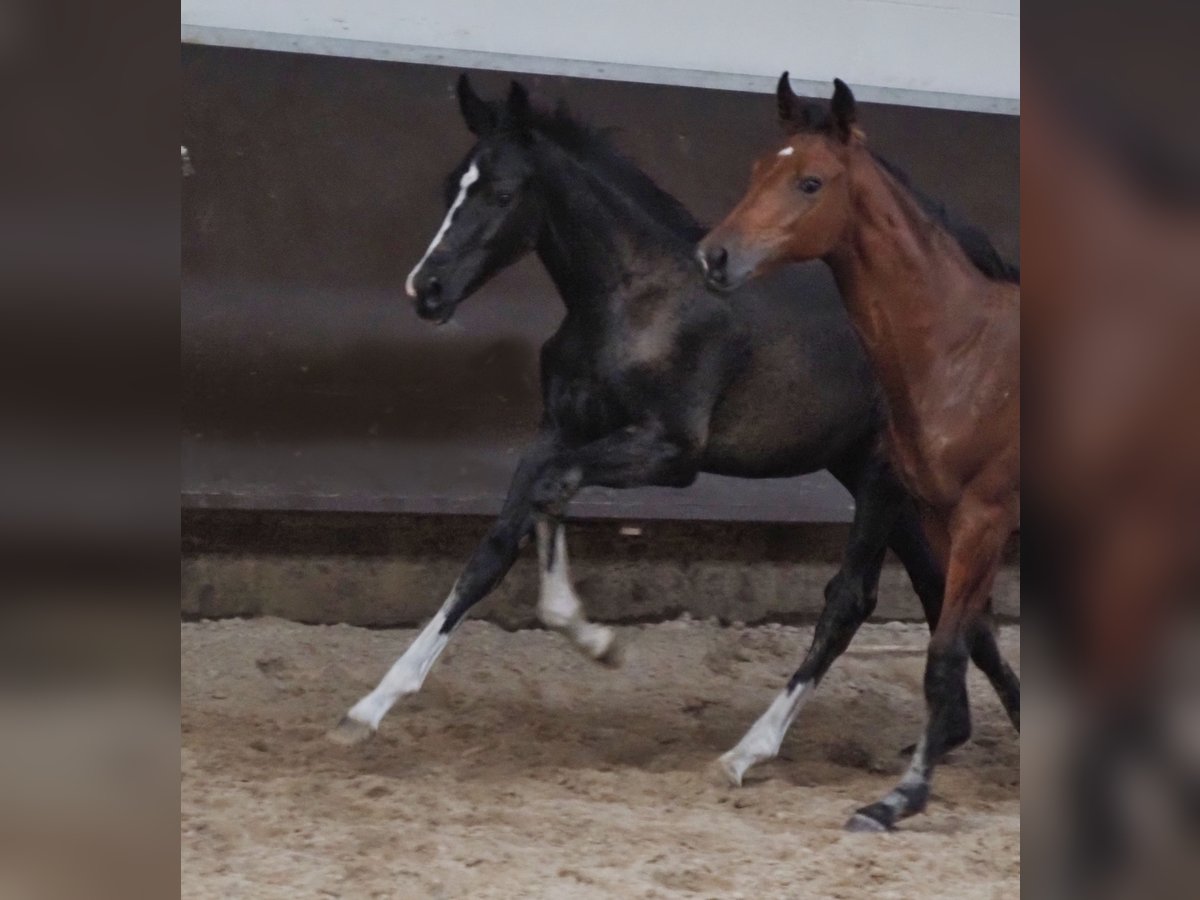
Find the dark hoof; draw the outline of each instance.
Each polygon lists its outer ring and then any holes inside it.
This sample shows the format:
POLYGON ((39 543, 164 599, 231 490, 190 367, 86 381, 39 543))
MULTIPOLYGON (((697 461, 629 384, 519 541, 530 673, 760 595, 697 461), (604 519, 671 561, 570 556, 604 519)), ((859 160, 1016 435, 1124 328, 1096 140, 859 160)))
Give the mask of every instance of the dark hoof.
POLYGON ((337 726, 327 732, 326 737, 332 742, 344 746, 351 746, 363 743, 374 736, 375 730, 368 725, 353 719, 346 715, 340 721, 337 726))
POLYGON ((847 831, 863 833, 877 833, 891 831, 897 816, 896 811, 890 806, 883 802, 877 802, 859 809, 844 826, 847 831))
POLYGON ((844 831, 855 833, 885 833, 891 830, 889 826, 860 811, 851 817, 844 826, 844 831))

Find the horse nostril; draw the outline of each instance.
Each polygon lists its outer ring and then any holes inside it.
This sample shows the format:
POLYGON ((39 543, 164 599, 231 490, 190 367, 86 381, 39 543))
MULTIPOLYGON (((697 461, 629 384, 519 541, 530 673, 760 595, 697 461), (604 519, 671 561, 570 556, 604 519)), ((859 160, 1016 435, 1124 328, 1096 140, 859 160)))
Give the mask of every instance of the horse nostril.
POLYGON ((707 250, 703 258, 704 267, 709 278, 714 281, 723 282, 726 277, 725 267, 728 261, 728 252, 722 245, 707 250))
POLYGON ((440 293, 441 285, 439 279, 435 276, 431 276, 426 283, 426 289, 425 293, 435 295, 440 293))
POLYGON ((423 294, 417 302, 417 309, 420 314, 425 317, 431 317, 437 314, 441 310, 440 302, 436 293, 432 294, 423 294))

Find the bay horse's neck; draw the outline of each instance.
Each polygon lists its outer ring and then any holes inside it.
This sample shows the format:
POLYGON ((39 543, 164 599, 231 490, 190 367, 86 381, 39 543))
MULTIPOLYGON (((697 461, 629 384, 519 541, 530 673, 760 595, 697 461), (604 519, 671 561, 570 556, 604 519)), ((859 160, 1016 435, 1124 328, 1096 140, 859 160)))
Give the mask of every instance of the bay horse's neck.
POLYGON ((841 241, 826 257, 855 326, 867 347, 894 412, 901 414, 934 366, 974 340, 986 321, 986 279, 972 263, 954 237, 926 214, 914 197, 874 160, 865 147, 854 148, 848 172, 851 206, 850 223, 841 241))
POLYGON ((690 244, 620 187, 610 183, 587 162, 555 144, 542 150, 539 168, 546 211, 536 250, 568 309, 575 314, 594 316, 612 313, 615 304, 625 303, 680 273, 690 274, 690 244))

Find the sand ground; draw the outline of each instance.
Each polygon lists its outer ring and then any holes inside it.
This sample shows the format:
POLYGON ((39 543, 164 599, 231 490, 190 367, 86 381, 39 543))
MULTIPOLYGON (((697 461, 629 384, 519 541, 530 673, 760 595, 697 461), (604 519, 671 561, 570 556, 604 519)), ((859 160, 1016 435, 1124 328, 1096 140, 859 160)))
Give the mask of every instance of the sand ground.
MULTIPOLYGON (((581 657, 562 637, 542 630, 508 633, 484 622, 466 622, 419 693, 395 707, 372 742, 349 748, 330 743, 323 734, 360 695, 370 689, 415 633, 256 619, 182 624, 182 896, 186 898, 1017 898, 1020 878, 1019 744, 994 696, 977 671, 970 676, 976 736, 938 771, 930 810, 888 835, 845 834, 840 827, 854 808, 886 792, 907 763, 899 749, 915 740, 922 718, 923 627, 899 624, 866 626, 801 714, 776 760, 751 771, 740 790, 720 782, 712 764, 764 709, 799 660, 812 631, 782 626, 740 628, 687 620, 619 629, 626 648, 623 668, 608 670, 581 657)), ((1019 630, 1005 627, 1001 645, 1015 666, 1019 653, 1019 630)))

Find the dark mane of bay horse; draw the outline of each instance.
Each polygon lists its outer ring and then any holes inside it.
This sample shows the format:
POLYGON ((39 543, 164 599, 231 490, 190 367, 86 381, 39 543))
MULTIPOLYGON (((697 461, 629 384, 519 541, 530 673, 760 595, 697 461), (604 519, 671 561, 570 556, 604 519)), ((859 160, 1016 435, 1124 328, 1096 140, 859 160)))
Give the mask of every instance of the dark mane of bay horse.
POLYGON ((981 229, 966 221, 940 201, 931 197, 915 187, 909 175, 901 168, 872 150, 870 155, 892 178, 912 196, 925 214, 932 220, 953 236, 968 258, 981 273, 994 280, 1020 283, 1020 267, 1004 260, 991 241, 981 229))

